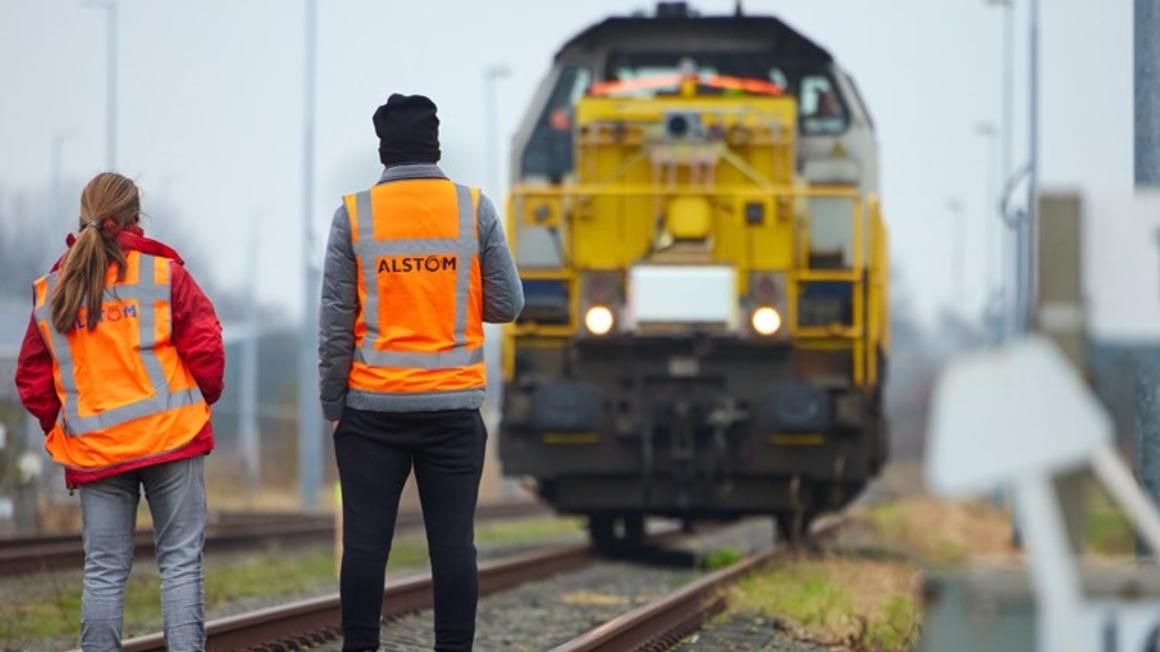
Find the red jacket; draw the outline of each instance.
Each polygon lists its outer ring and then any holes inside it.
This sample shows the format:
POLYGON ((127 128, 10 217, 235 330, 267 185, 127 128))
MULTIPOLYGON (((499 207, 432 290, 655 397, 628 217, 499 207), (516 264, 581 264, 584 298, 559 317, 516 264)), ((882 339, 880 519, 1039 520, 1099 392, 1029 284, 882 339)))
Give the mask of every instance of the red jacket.
MULTIPOLYGON (((223 390, 225 358, 220 325, 211 302, 184 267, 182 258, 167 245, 145 237, 139 227, 128 227, 115 236, 122 248, 170 259, 172 336, 175 348, 193 375, 206 402, 211 405, 219 399, 223 390)), ((24 339, 16 370, 16 384, 24 407, 38 419, 46 434, 56 423, 61 405, 54 386, 52 357, 37 327, 33 315, 24 339)), ((71 488, 135 469, 188 458, 211 451, 214 446, 212 422, 208 423, 185 447, 160 456, 90 472, 66 469, 66 484, 71 488)), ((71 247, 75 239, 71 234, 66 243, 71 247)), ((57 270, 62 261, 58 260, 51 270, 57 270)))

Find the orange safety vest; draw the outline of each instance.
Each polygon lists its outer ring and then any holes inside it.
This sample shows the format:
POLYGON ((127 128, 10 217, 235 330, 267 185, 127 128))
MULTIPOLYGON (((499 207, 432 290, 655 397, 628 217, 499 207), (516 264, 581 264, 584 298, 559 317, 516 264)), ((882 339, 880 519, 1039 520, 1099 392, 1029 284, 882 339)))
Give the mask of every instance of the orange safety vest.
POLYGON ((343 198, 350 221, 353 249, 357 259, 359 310, 355 325, 355 351, 348 381, 351 390, 379 394, 416 395, 454 392, 485 388, 483 305, 477 218, 479 191, 442 179, 413 179, 388 182, 343 198))
POLYGON ((125 280, 118 280, 116 262, 109 267, 101 320, 93 331, 87 328, 87 307, 78 311, 76 329, 60 334, 52 324, 50 299, 60 276, 56 271, 35 281, 35 320, 53 358, 54 384, 62 406, 58 421, 47 437, 46 447, 55 461, 76 470, 95 471, 161 455, 185 447, 208 423, 211 412, 190 372, 172 343, 170 260, 127 250, 125 280))

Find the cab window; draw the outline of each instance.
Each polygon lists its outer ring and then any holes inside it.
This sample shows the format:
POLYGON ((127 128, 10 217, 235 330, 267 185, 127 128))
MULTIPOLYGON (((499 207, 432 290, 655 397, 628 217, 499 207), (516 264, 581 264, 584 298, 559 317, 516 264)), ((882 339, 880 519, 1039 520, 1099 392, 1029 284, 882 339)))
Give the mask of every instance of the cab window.
POLYGON ((537 122, 523 155, 521 176, 543 176, 554 182, 559 181, 573 169, 572 131, 575 105, 588 87, 590 80, 589 70, 579 66, 570 65, 563 67, 546 105, 537 122))
MULTIPOLYGON (((605 80, 624 81, 653 76, 693 72, 704 75, 723 75, 767 80, 776 84, 799 100, 800 128, 804 135, 836 135, 844 132, 849 123, 849 115, 840 91, 823 64, 798 61, 784 61, 763 53, 746 52, 711 51, 687 53, 659 52, 614 52, 609 56, 605 70, 605 80)), ((651 93, 643 92, 638 95, 647 96, 651 93)))
POLYGON ((843 132, 848 124, 848 116, 830 76, 819 74, 812 74, 801 77, 798 93, 801 128, 804 135, 831 135, 843 132))

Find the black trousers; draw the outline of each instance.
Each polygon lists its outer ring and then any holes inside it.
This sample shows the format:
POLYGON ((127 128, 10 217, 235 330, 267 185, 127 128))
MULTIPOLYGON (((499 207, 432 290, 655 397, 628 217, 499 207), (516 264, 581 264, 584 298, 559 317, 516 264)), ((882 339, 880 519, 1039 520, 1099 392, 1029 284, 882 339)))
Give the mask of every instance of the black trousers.
POLYGON ((340 576, 343 650, 378 650, 385 572, 402 490, 409 473, 414 468, 424 517, 433 578, 435 646, 437 652, 470 651, 473 645, 478 586, 473 524, 487 435, 479 410, 414 413, 383 413, 346 409, 335 433, 335 449, 342 491, 344 545, 340 576))

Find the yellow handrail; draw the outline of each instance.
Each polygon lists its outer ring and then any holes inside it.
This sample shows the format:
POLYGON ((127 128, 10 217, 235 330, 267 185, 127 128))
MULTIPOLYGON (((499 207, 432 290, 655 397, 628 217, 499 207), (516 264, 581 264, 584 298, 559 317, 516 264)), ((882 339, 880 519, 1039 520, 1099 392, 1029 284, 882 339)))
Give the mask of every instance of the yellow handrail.
POLYGON ((596 198, 607 197, 663 199, 690 196, 725 199, 735 206, 758 201, 772 206, 787 205, 798 199, 831 198, 851 200, 850 232, 850 259, 847 266, 835 269, 810 267, 811 237, 808 221, 793 214, 794 251, 790 268, 785 270, 787 297, 787 334, 804 345, 832 347, 851 351, 852 375, 855 384, 877 383, 878 347, 884 329, 878 303, 884 299, 884 271, 875 268, 886 264, 882 258, 885 245, 877 196, 864 197, 854 186, 798 185, 758 186, 741 184, 711 185, 676 184, 672 185, 602 183, 598 184, 545 185, 517 184, 508 197, 508 225, 514 251, 519 239, 516 229, 526 222, 536 226, 538 216, 526 211, 541 209, 534 203, 538 199, 546 200, 541 211, 562 236, 560 266, 521 270, 521 277, 527 280, 559 280, 567 283, 570 300, 569 322, 565 324, 518 323, 505 328, 504 376, 510 380, 514 372, 514 345, 517 337, 564 339, 575 337, 579 330, 581 302, 578 271, 572 267, 574 213, 596 198), (851 323, 822 326, 800 326, 799 299, 806 284, 819 282, 849 283, 851 287, 851 323))

